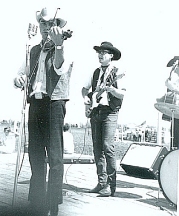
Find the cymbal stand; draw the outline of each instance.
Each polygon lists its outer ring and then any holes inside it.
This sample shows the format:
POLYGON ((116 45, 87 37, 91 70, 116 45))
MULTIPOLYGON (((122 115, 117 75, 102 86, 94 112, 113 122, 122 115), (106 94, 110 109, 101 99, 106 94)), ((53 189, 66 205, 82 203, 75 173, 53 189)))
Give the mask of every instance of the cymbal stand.
MULTIPOLYGON (((30 53, 30 43, 27 43, 26 46, 26 58, 25 79, 25 83, 23 88, 21 89, 24 91, 22 109, 21 122, 20 124, 19 137, 17 149, 17 156, 16 163, 15 176, 14 183, 13 196, 12 205, 14 208, 16 201, 17 186, 18 178, 20 163, 20 159, 23 140, 25 132, 25 116, 27 101, 27 97, 28 79, 29 69, 30 61, 29 63, 30 53)), ((28 42, 30 42, 30 39, 37 34, 37 26, 33 25, 30 22, 28 30, 28 42)))
POLYGON ((172 113, 171 120, 171 130, 172 128, 171 135, 171 143, 170 150, 173 150, 173 146, 174 136, 174 115, 175 109, 171 109, 172 113))

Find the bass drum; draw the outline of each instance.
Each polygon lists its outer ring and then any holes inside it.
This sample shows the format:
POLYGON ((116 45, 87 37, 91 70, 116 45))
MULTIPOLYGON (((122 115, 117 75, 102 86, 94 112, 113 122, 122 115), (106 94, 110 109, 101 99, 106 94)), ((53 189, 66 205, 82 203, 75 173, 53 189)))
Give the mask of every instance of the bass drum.
POLYGON ((168 153, 163 160, 160 165, 159 170, 159 177, 158 179, 160 187, 162 190, 163 194, 167 200, 175 205, 177 205, 177 197, 178 187, 177 189, 178 181, 178 166, 179 154, 179 150, 175 150, 168 152, 168 153))

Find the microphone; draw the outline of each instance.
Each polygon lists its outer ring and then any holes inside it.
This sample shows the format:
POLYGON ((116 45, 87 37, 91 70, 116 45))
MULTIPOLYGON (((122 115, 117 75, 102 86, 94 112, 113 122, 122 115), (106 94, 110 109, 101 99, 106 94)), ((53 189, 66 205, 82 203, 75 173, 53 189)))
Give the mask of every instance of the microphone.
POLYGON ((31 39, 31 37, 36 35, 37 33, 38 26, 35 25, 31 23, 29 23, 28 32, 27 31, 29 39, 31 39))

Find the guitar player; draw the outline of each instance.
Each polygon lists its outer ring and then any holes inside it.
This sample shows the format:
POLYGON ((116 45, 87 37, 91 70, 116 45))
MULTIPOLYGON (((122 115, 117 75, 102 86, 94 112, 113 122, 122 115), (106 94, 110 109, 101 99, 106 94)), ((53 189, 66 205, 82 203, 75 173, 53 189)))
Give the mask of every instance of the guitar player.
POLYGON ((100 67, 95 70, 91 78, 87 82, 82 89, 82 95, 84 99, 84 103, 88 106, 89 110, 86 114, 90 119, 92 133, 93 149, 96 166, 97 169, 98 183, 93 189, 89 190, 90 193, 97 193, 101 196, 114 196, 116 188, 116 162, 114 142, 114 138, 117 126, 118 116, 119 110, 121 107, 124 96, 126 90, 123 85, 123 75, 119 76, 118 68, 114 67, 112 63, 120 59, 121 57, 121 52, 109 42, 102 42, 100 46, 94 46, 93 49, 97 52, 100 65, 100 67), (91 88, 93 90, 90 92, 91 88))

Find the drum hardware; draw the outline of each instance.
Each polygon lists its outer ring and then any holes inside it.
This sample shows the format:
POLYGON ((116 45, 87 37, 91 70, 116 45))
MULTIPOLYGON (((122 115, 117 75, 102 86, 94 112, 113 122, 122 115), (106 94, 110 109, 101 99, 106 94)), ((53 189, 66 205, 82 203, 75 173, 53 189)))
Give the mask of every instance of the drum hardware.
POLYGON ((172 124, 171 128, 172 127, 171 141, 171 145, 170 149, 172 150, 173 148, 174 134, 174 114, 175 110, 172 109, 171 112, 172 110, 172 119, 171 117, 172 124))
POLYGON ((156 109, 166 115, 171 117, 172 130, 171 133, 171 149, 173 149, 174 132, 174 118, 175 118, 179 119, 179 106, 177 106, 172 104, 161 102, 157 102, 159 103, 155 103, 155 105, 154 105, 156 109))
POLYGON ((154 106, 157 110, 166 115, 170 117, 177 118, 175 119, 179 119, 179 106, 175 104, 166 103, 164 102, 158 102, 154 104, 154 106))
POLYGON ((166 156, 164 155, 162 155, 161 154, 160 159, 162 159, 166 156))
MULTIPOLYGON (((164 196, 170 203, 170 205, 175 206, 177 207, 179 200, 179 176, 178 172, 179 162, 179 149, 175 150, 173 146, 174 138, 174 119, 179 119, 179 95, 174 91, 169 90, 171 89, 167 89, 167 93, 164 96, 159 99, 157 99, 157 103, 154 104, 154 107, 164 115, 168 117, 168 121, 171 121, 171 142, 170 151, 165 155, 161 155, 160 157, 162 160, 160 164, 158 172, 157 171, 159 186, 158 194, 158 198, 159 200, 159 195, 162 190, 164 196)), ((179 65, 179 56, 176 56, 168 62, 167 67, 172 67, 168 80, 171 80, 172 76, 172 72, 176 72, 174 71, 179 65)), ((167 210, 165 208, 161 207, 159 207, 163 210, 167 210)))
POLYGON ((161 190, 164 196, 173 206, 177 206, 178 195, 178 191, 177 187, 178 183, 178 166, 179 154, 179 150, 173 150, 169 152, 168 152, 161 163, 159 167, 159 173, 158 180, 160 188, 159 189, 159 193, 161 190))
POLYGON ((172 127, 171 136, 171 143, 170 150, 174 149, 173 148, 174 134, 174 118, 177 119, 179 119, 179 95, 175 93, 171 92, 167 92, 162 98, 158 99, 157 98, 157 103, 154 104, 154 107, 159 111, 167 116, 171 117, 171 123, 172 127))
POLYGON ((158 177, 159 171, 157 170, 153 173, 158 177))

